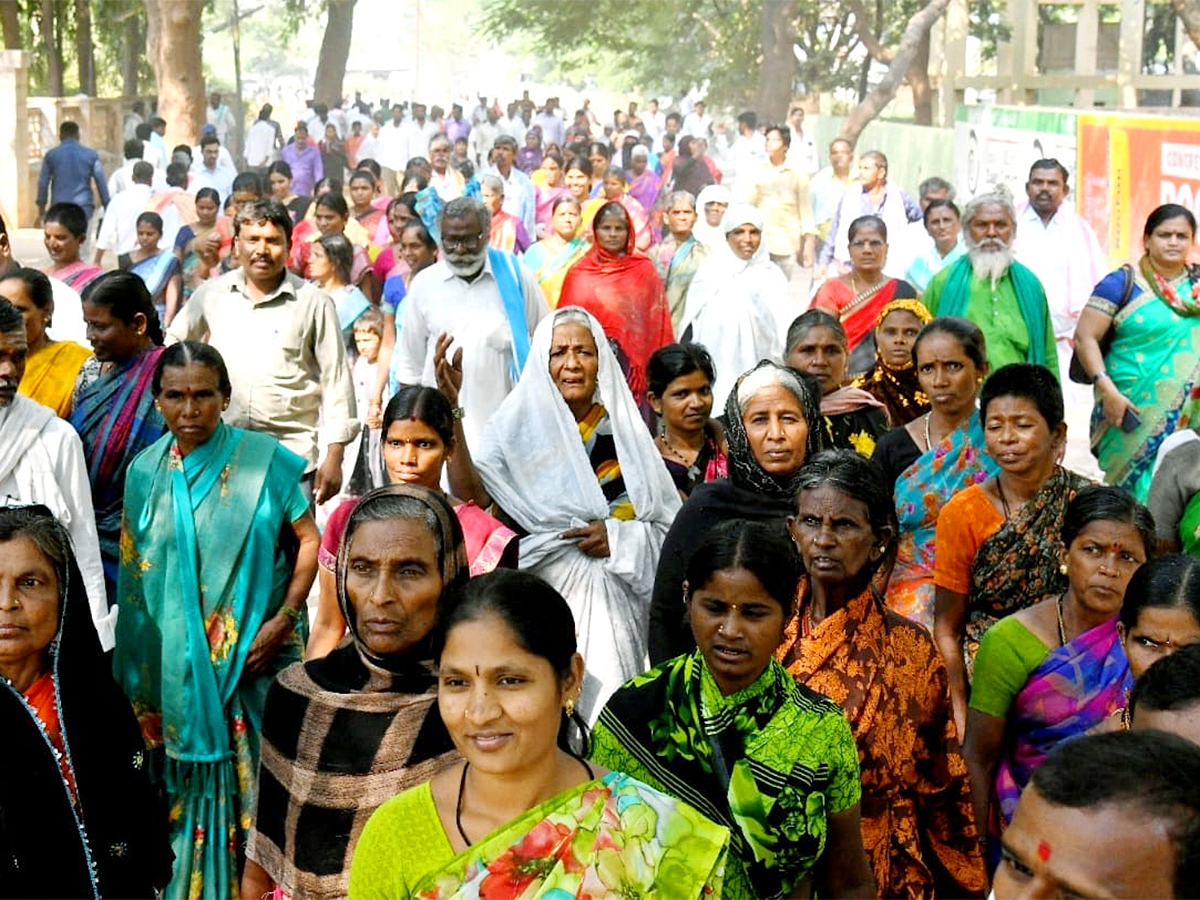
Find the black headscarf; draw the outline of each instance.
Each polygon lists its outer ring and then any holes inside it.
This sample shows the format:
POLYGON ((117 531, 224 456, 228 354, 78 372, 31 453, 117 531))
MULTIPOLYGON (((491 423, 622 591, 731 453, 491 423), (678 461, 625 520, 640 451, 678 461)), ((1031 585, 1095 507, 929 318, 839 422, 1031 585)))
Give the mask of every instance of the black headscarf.
POLYGON ((60 582, 59 627, 47 650, 55 684, 61 733, 78 800, 76 805, 44 728, 14 686, 0 679, 0 727, 8 770, 0 782, 0 897, 152 897, 155 885, 165 885, 170 878, 172 859, 165 803, 152 786, 146 770, 146 753, 139 725, 128 700, 112 677, 111 666, 101 650, 82 579, 66 532, 46 507, 0 509, 0 523, 20 529, 19 519, 49 518, 66 553, 65 565, 55 566, 60 582))

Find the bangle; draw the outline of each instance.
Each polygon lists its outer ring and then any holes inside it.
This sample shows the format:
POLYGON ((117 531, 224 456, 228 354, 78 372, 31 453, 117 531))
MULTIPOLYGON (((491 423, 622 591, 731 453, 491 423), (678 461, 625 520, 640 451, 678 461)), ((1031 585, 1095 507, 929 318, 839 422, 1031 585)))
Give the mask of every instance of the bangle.
POLYGON ((383 405, 381 399, 371 399, 368 404, 368 408, 379 408, 383 405))
POLYGON ((1100 379, 1110 377, 1105 369, 1102 369, 1095 373, 1092 379, 1092 384, 1096 384, 1100 379))
POLYGON ((285 606, 280 607, 279 614, 282 615, 291 620, 293 627, 298 625, 302 614, 299 608, 285 606))
POLYGON ((461 407, 455 407, 452 411, 452 415, 454 419, 459 420, 463 419, 465 415, 465 409, 461 407))

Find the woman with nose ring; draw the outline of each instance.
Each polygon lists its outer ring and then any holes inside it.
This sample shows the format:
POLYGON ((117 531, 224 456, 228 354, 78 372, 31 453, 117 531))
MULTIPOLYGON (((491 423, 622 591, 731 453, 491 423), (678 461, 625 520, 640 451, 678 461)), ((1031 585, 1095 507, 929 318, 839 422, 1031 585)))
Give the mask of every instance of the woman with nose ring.
POLYGON ((970 772, 976 821, 996 840, 1011 819, 1021 793, 1036 769, 1055 746, 1100 724, 1122 706, 1134 682, 1118 631, 1118 617, 1130 578, 1151 557, 1155 543, 1153 517, 1123 489, 1094 485, 1081 490, 1067 507, 1061 535, 1064 552, 1061 567, 1069 580, 1066 590, 999 620, 984 634, 975 660, 964 750, 970 772))
POLYGON ((979 897, 984 893, 986 880, 978 835, 972 816, 969 784, 948 702, 945 667, 927 630, 887 608, 872 582, 895 540, 896 522, 888 490, 875 466, 855 453, 843 450, 822 452, 801 469, 794 514, 787 523, 807 573, 800 583, 797 611, 786 624, 784 638, 776 656, 796 681, 842 705, 856 739, 862 775, 862 833, 880 897, 979 897))
POLYGON ((946 665, 958 734, 964 735, 971 672, 981 636, 997 620, 1067 588, 1067 579, 1061 570, 1063 550, 1061 535, 1067 504, 1090 481, 1058 465, 1066 437, 1061 386, 1047 368, 1026 362, 1001 367, 985 382, 979 401, 987 452, 1000 469, 994 477, 961 490, 944 507, 937 519, 934 569, 935 603, 934 635, 946 665))
POLYGON ((433 646, 438 713, 463 760, 384 803, 369 819, 355 850, 348 897, 442 900, 477 898, 659 897, 686 900, 728 896, 721 888, 730 833, 689 806, 621 772, 608 770, 588 761, 589 731, 577 709, 585 663, 576 649, 576 625, 566 600, 545 582, 529 574, 499 571, 475 579, 452 595, 433 646))

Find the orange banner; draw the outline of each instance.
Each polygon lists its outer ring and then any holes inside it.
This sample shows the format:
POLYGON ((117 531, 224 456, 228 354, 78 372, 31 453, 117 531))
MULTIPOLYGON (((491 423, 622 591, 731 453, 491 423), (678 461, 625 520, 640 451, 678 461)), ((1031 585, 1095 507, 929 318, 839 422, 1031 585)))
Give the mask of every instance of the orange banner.
POLYGON ((1108 254, 1112 267, 1137 260, 1143 250, 1142 232, 1149 213, 1163 203, 1179 203, 1200 216, 1200 122, 1172 117, 1139 116, 1116 113, 1089 113, 1079 115, 1078 161, 1076 183, 1078 212, 1089 222, 1108 254))

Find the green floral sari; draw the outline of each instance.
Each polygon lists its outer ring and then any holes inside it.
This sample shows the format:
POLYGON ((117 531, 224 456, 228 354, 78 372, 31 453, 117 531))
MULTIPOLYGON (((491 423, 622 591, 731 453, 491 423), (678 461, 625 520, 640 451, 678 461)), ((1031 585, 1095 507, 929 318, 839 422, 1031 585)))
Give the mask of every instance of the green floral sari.
POLYGON ((722 896, 726 898, 769 898, 787 895, 811 873, 825 848, 829 816, 857 805, 861 794, 858 755, 851 731, 840 706, 798 684, 774 659, 754 684, 730 696, 722 695, 698 650, 671 660, 628 682, 608 701, 593 731, 593 760, 605 766, 626 772, 678 798, 731 829, 731 850, 722 896))
POLYGON ((174 873, 164 895, 169 898, 236 897, 239 863, 253 808, 262 715, 268 688, 279 670, 300 659, 304 634, 298 628, 263 671, 248 675, 244 665, 259 627, 279 610, 291 577, 292 562, 280 548, 280 533, 309 507, 298 485, 305 462, 266 436, 220 424, 210 439, 182 458, 171 433, 165 435, 133 459, 126 481, 114 671, 132 704, 170 804, 174 873))

